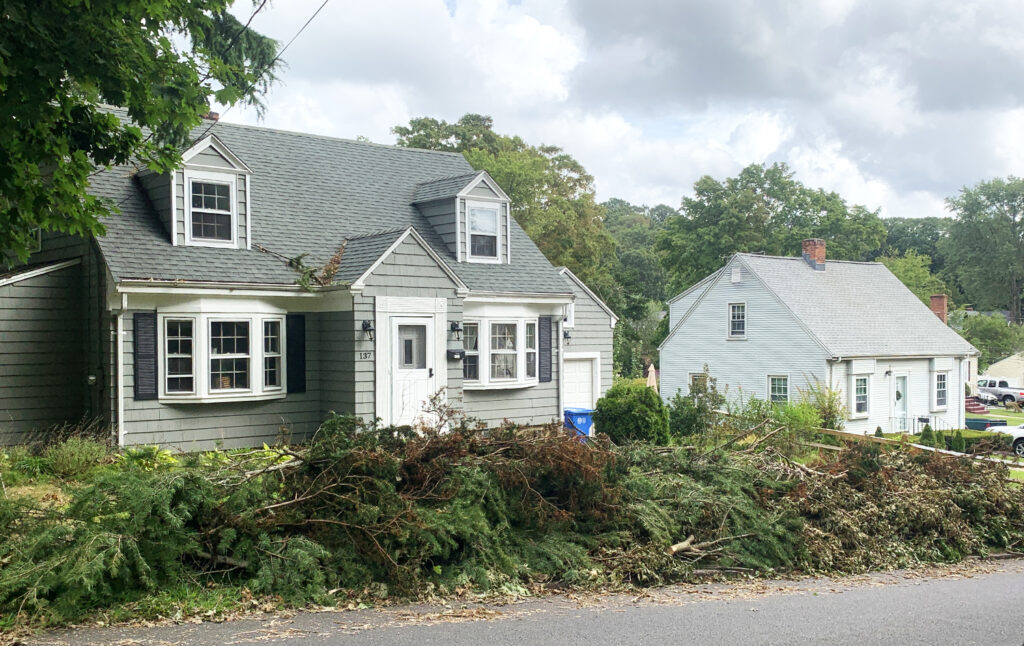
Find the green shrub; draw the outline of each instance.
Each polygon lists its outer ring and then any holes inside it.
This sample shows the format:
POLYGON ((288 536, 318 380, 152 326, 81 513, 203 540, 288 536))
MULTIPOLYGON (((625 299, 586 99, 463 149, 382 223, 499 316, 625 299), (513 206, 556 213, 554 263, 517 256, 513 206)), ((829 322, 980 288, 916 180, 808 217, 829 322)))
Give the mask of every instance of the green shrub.
POLYGON ((935 437, 932 428, 929 423, 925 425, 918 439, 918 443, 924 446, 934 446, 935 442, 935 437))
POLYGON ((966 445, 965 440, 961 431, 960 430, 956 430, 953 435, 951 442, 951 450, 962 453, 966 451, 966 445))
POLYGON ((61 478, 69 479, 86 475, 90 470, 99 465, 106 456, 108 452, 107 446, 95 441, 78 437, 71 437, 63 442, 49 446, 44 450, 43 455, 47 468, 51 473, 61 478))
POLYGON ((128 448, 116 456, 117 462, 127 469, 137 469, 145 471, 152 471, 172 467, 178 464, 178 460, 173 455, 171 451, 154 445, 145 445, 141 446, 128 448))
POLYGON ((705 364, 703 375, 692 380, 688 395, 684 396, 678 391, 669 401, 669 430, 672 437, 676 438, 707 433, 714 425, 717 411, 725 404, 725 398, 717 391, 716 380, 708 373, 708 368, 705 364))
POLYGON ((935 442, 934 446, 938 449, 943 450, 947 449, 946 439, 944 434, 941 430, 935 433, 935 442))
POLYGON ((595 428, 618 444, 641 441, 662 445, 669 443, 669 411, 656 391, 645 384, 644 380, 620 380, 597 402, 594 418, 595 428))
POLYGON ((839 391, 828 387, 817 379, 807 390, 803 391, 802 399, 815 407, 821 420, 821 426, 828 429, 837 430, 843 430, 846 410, 842 403, 842 397, 839 391))
POLYGON ((876 428, 874 432, 874 436, 877 437, 884 437, 884 434, 882 429, 881 426, 876 426, 876 428))

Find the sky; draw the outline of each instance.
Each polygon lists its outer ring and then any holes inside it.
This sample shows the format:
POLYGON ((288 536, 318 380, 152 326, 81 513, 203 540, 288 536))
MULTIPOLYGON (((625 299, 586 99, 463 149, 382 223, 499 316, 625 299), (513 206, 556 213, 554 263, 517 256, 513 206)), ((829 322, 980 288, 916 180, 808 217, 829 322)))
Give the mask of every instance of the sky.
MULTIPOLYGON (((224 120, 347 138, 362 136, 379 143, 395 143, 389 129, 421 115, 452 121, 469 112, 491 115, 497 133, 518 135, 531 144, 554 144, 578 159, 594 177, 598 200, 616 197, 637 204, 678 206, 701 175, 725 179, 752 163, 785 162, 803 184, 836 191, 850 203, 878 209, 883 217, 948 216, 943 199, 989 178, 1024 173, 1024 9, 1014 1, 957 1, 741 0, 694 2, 674 0, 331 0, 283 56, 287 64, 270 94, 262 122, 252 109, 222 110, 224 120)), ((323 0, 275 0, 253 19, 253 29, 284 42, 290 40, 323 0)), ((240 0, 233 11, 245 21, 254 7, 240 0)))

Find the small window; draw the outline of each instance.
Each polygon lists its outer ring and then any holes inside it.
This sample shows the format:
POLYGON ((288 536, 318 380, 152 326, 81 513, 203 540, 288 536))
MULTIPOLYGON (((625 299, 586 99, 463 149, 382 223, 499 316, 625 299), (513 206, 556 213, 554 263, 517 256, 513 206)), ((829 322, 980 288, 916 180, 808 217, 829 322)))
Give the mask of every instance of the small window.
POLYGON ((191 180, 191 238, 198 240, 205 240, 229 242, 233 239, 232 224, 231 184, 191 180))
POLYGON ((868 376, 854 377, 854 413, 858 415, 866 415, 868 412, 869 398, 869 388, 868 384, 869 380, 868 376))
POLYGON ((421 370, 426 369, 426 325, 398 325, 398 332, 400 347, 400 364, 403 369, 414 370, 421 370))
POLYGON ((469 214, 470 257, 498 259, 498 242, 499 236, 498 232, 499 212, 498 208, 470 207, 469 214))
POLYGON ((490 379, 495 380, 515 380, 518 374, 517 367, 517 323, 491 323, 490 364, 490 379))
POLYGON ((264 387, 270 389, 282 387, 281 324, 280 320, 264 320, 263 325, 263 339, 264 351, 263 355, 264 387))
POLYGON ((479 323, 464 323, 463 339, 465 355, 463 361, 463 378, 467 381, 479 381, 480 377, 479 370, 479 323))
POLYGON ((193 364, 194 351, 193 346, 194 340, 193 323, 192 319, 166 319, 165 324, 165 376, 166 380, 165 389, 168 394, 188 394, 193 393, 195 388, 193 364))
POLYGON ((529 322, 525 326, 526 371, 526 376, 529 380, 537 378, 537 323, 529 322))
POLYGON ((210 321, 210 390, 244 390, 250 388, 249 370, 250 366, 250 326, 248 321, 210 321))
POLYGON ((770 401, 774 403, 784 403, 789 401, 788 377, 784 376, 769 376, 769 393, 770 401))
POLYGON ((741 303, 734 303, 729 305, 729 338, 741 338, 745 337, 746 328, 745 327, 745 304, 741 303))
POLYGON ((936 408, 944 408, 947 406, 948 390, 948 373, 944 372, 939 372, 935 374, 935 404, 936 408))

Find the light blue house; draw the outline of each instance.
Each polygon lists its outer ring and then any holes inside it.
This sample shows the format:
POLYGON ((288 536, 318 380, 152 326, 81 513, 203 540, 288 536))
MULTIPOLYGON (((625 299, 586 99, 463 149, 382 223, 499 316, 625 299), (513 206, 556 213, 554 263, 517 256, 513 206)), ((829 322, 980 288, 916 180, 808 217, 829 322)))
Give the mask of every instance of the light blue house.
POLYGON ((940 312, 931 311, 882 264, 827 260, 824 240, 804 240, 802 257, 777 257, 737 253, 720 269, 670 301, 670 333, 660 348, 661 393, 664 398, 687 393, 693 380, 699 378, 705 365, 729 398, 743 396, 775 401, 796 401, 802 392, 819 384, 840 391, 847 413, 846 430, 868 433, 879 427, 888 432, 913 431, 929 422, 936 429, 964 428, 964 393, 968 362, 978 351, 944 323, 945 298, 940 312))
POLYGON ((167 175, 118 167, 95 176, 91 191, 117 204, 122 214, 105 219, 106 235, 91 240, 44 232, 30 262, 0 276, 0 441, 17 442, 24 432, 93 416, 111 424, 121 445, 154 443, 186 449, 257 445, 285 432, 301 440, 332 410, 396 425, 431 420, 423 405, 433 393, 492 427, 503 422, 541 423, 559 419, 565 405, 592 405, 610 385, 613 313, 568 270, 553 267, 513 219, 509 197, 487 173, 474 171, 460 154, 392 147, 226 123, 209 123, 199 130, 181 168, 167 175))

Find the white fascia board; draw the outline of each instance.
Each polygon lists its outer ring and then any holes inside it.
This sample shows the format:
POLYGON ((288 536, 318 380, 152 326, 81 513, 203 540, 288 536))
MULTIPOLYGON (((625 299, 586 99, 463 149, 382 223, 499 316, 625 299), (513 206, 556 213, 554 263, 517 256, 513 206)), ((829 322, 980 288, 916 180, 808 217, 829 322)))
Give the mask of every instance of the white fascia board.
POLYGON ((571 304, 574 300, 574 296, 568 293, 562 294, 536 293, 537 294, 511 292, 513 293, 470 291, 464 299, 466 303, 502 303, 571 304))
POLYGON ((592 290, 570 270, 566 267, 562 267, 559 273, 570 278, 574 282, 610 316, 612 320, 611 326, 614 327, 619 318, 592 290))
POLYGON ((131 280, 123 280, 116 284, 116 292, 122 294, 136 293, 141 294, 183 294, 206 295, 261 296, 286 296, 308 298, 317 298, 319 293, 310 292, 297 285, 229 283, 220 282, 131 280))
POLYGON ((438 265, 453 282, 459 292, 468 292, 469 288, 448 265, 419 234, 411 225, 382 253, 368 269, 353 282, 349 288, 354 293, 359 293, 364 289, 366 280, 383 262, 389 256, 396 250, 401 243, 411 236, 438 265))
POLYGON ((470 192, 481 183, 487 184, 489 188, 497 194, 499 200, 510 202, 510 198, 490 175, 483 170, 478 173, 476 177, 472 180, 458 193, 458 197, 474 199, 496 199, 494 198, 480 198, 470 195, 470 192))
POLYGON ((64 269, 81 263, 81 258, 76 258, 66 261, 62 261, 28 270, 22 272, 5 278, 0 279, 0 287, 2 287, 20 282, 28 279, 64 269))
MULTIPOLYGON (((199 153, 208 148, 212 148, 234 166, 234 171, 252 175, 252 170, 236 155, 215 135, 212 134, 207 136, 191 147, 182 153, 182 162, 186 164, 199 153)), ((222 171, 229 170, 219 167, 207 167, 222 171)))

